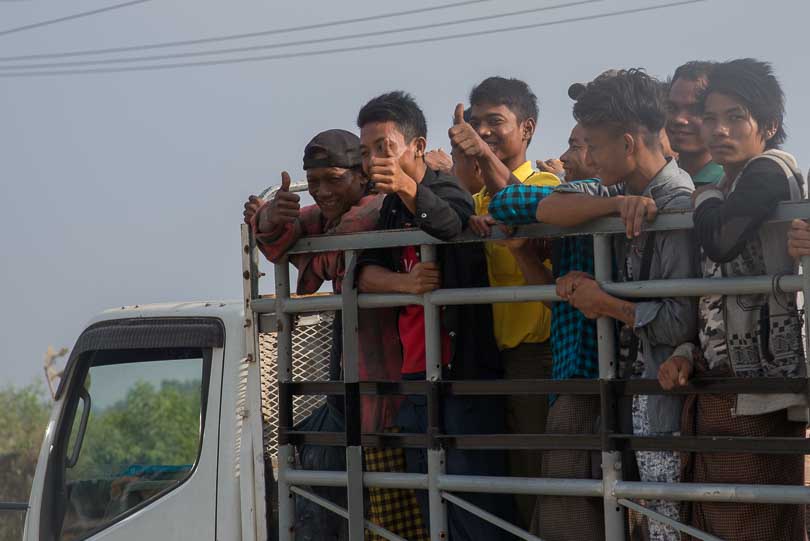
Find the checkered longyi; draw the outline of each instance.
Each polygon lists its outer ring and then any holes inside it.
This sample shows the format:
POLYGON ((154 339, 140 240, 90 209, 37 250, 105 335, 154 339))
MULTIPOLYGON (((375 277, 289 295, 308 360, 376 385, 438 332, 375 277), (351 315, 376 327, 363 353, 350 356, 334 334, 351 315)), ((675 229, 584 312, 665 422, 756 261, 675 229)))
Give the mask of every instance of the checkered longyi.
MULTIPOLYGON (((409 489, 392 489, 368 488, 370 504, 368 520, 410 541, 428 541, 429 537, 423 517, 414 491, 409 489)), ((404 449, 383 448, 364 448, 365 470, 371 472, 406 472, 404 449)), ((373 541, 383 541, 385 539, 366 530, 366 540, 373 541)))

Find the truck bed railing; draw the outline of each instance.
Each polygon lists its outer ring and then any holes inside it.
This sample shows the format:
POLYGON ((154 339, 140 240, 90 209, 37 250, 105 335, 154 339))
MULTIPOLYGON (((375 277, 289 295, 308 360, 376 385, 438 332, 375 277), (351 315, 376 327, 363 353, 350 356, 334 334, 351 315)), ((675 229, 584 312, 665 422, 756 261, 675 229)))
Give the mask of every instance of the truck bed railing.
MULTIPOLYGON (((579 435, 524 434, 442 435, 436 415, 428 415, 427 434, 362 434, 359 425, 359 403, 361 394, 425 394, 429 411, 436 411, 442 397, 453 395, 549 394, 553 393, 599 395, 603 412, 615 407, 618 397, 638 394, 745 393, 793 393, 808 396, 808 378, 748 378, 694 379, 687 388, 665 393, 655 380, 616 380, 616 349, 612 319, 598 319, 599 379, 593 380, 442 381, 440 361, 439 307, 444 305, 559 300, 553 286, 453 289, 441 289, 422 295, 358 294, 352 286, 358 250, 419 244, 423 261, 435 261, 435 246, 444 243, 418 230, 392 231, 302 238, 289 253, 343 251, 346 271, 342 294, 292 299, 290 295, 290 275, 287 260, 275 265, 275 299, 262 299, 258 290, 259 269, 254 240, 243 225, 246 314, 257 322, 262 314, 274 313, 278 337, 277 364, 279 399, 278 438, 278 529, 281 540, 291 538, 295 522, 292 493, 314 500, 304 486, 346 486, 348 509, 331 510, 348 519, 351 540, 361 540, 368 525, 363 514, 363 487, 408 488, 428 491, 430 536, 435 541, 447 539, 446 505, 447 500, 525 539, 538 538, 457 497, 456 492, 535 494, 604 498, 606 540, 619 541, 625 538, 624 508, 631 508, 653 520, 663 521, 702 540, 718 538, 662 516, 630 500, 638 498, 759 503, 810 504, 810 488, 798 486, 743 485, 694 483, 674 484, 622 481, 621 450, 665 450, 810 454, 810 441, 804 438, 673 437, 642 437, 621 433, 603 416, 599 433, 579 435), (425 309, 427 375, 425 381, 359 382, 357 362, 344 362, 344 382, 292 382, 292 319, 295 314, 328 310, 342 310, 344 359, 357 359, 357 309, 408 305, 421 304, 425 309), (602 451, 602 480, 493 477, 445 474, 444 450, 454 447, 484 449, 588 449, 602 451), (347 425, 345 433, 310 433, 292 430, 292 397, 317 394, 345 396, 347 425), (363 472, 362 447, 426 447, 429 463, 426 474, 363 472), (346 447, 347 467, 345 472, 296 470, 293 464, 294 445, 305 443, 346 447)), ((627 283, 612 283, 611 236, 626 231, 619 218, 604 218, 573 229, 539 225, 518 227, 514 236, 526 238, 593 235, 595 278, 608 293, 627 298, 767 293, 776 288, 786 292, 810 293, 810 275, 661 280, 627 283)), ((663 231, 692 228, 692 212, 662 212, 646 230, 663 231)), ((810 218, 810 202, 781 203, 770 220, 776 222, 810 218)), ((488 240, 465 234, 450 242, 479 242, 503 237, 498 231, 488 240)), ((401 538, 374 525, 373 532, 388 539, 401 538)), ((802 267, 810 270, 810 258, 803 258, 802 267)))

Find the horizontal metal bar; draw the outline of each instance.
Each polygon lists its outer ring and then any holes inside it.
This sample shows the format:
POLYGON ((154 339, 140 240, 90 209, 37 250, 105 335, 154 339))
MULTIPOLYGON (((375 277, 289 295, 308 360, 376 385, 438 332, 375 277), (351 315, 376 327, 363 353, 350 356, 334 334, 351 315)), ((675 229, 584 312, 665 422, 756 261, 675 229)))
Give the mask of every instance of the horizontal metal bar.
MULTIPOLYGON (((614 390, 615 394, 629 396, 640 394, 649 395, 677 395, 731 393, 762 394, 779 393, 804 394, 810 386, 810 378, 695 378, 686 386, 668 391, 662 389, 657 380, 649 379, 627 380, 604 380, 614 390)), ((599 395, 600 380, 592 379, 551 380, 545 379, 527 380, 478 380, 442 381, 439 385, 443 395, 466 396, 532 395, 554 394, 577 395, 599 395)), ((429 384, 421 380, 408 381, 378 381, 360 382, 360 392, 364 395, 418 395, 427 393, 429 384)), ((344 384, 339 381, 311 381, 307 382, 293 382, 285 384, 290 395, 303 396, 344 395, 344 384)))
MULTIPOLYGON (((361 442, 363 447, 381 448, 385 447, 404 448, 427 448, 430 444, 426 434, 393 433, 366 433, 361 436, 361 442)), ((346 447, 345 433, 341 432, 297 431, 292 430, 283 432, 288 442, 294 445, 311 445, 341 447, 346 447)))
POLYGON ((468 435, 438 435, 434 437, 449 448, 464 449, 499 450, 518 449, 541 450, 601 450, 601 437, 597 434, 496 434, 468 435))
POLYGON ((543 541, 542 539, 514 525, 479 507, 474 505, 459 497, 447 492, 441 492, 442 498, 478 517, 520 538, 530 541, 543 541))
MULTIPOLYGON (((342 304, 342 295, 318 295, 316 296, 306 296, 291 298, 282 303, 284 312, 289 314, 341 310, 342 304)), ((422 296, 399 294, 361 294, 358 298, 359 307, 368 309, 422 304, 422 296)), ((276 308, 276 301, 269 298, 259 298, 252 302, 252 309, 258 313, 267 313, 274 312, 276 308)))
MULTIPOLYGON (((387 472, 365 472, 363 475, 364 485, 373 488, 397 488, 417 490, 426 490, 428 486, 427 474, 387 472)), ((309 486, 342 487, 346 487, 347 481, 346 471, 322 471, 293 469, 286 472, 285 479, 291 484, 309 486)))
POLYGON ((438 476, 438 485, 440 489, 450 491, 461 492, 537 495, 590 497, 601 497, 603 488, 602 482, 598 480, 586 479, 564 479, 484 476, 458 475, 445 475, 438 476))
MULTIPOLYGON (((610 490, 616 497, 684 501, 699 501, 782 504, 810 504, 810 487, 791 485, 749 485, 710 483, 664 483, 617 481, 610 490)), ((582 497, 601 497, 603 488, 601 480, 585 479, 563 479, 454 475, 443 474, 438 477, 438 485, 441 490, 460 492, 493 493, 582 497)), ((365 486, 376 488, 399 488, 421 490, 427 489, 427 475, 389 472, 365 472, 363 477, 365 486)), ((341 487, 346 487, 346 473, 339 471, 321 471, 292 469, 283 473, 287 482, 294 485, 341 487)))
MULTIPOLYGON (((291 486, 290 491, 313 502, 314 503, 340 516, 345 519, 349 519, 349 514, 347 510, 326 499, 295 486, 291 486)), ((407 541, 407 540, 386 529, 379 526, 365 519, 365 528, 374 533, 386 539, 397 541, 407 541)))
POLYGON ((642 394, 648 395, 673 394, 677 395, 700 394, 733 393, 759 394, 782 393, 803 394, 807 391, 810 381, 806 378, 697 378, 690 380, 688 385, 669 391, 663 390, 657 380, 649 379, 627 380, 615 380, 609 383, 615 385, 615 393, 628 396, 642 394))
POLYGON ((23 512, 28 510, 28 502, 4 502, 0 501, 0 511, 23 511, 23 512))
MULTIPOLYGON (((679 296, 683 297, 711 295, 770 293, 774 287, 773 277, 767 276, 705 279, 701 278, 639 281, 619 283, 610 282, 601 284, 603 289, 612 295, 625 298, 670 297, 679 296)), ((437 305, 484 304, 535 301, 558 301, 555 286, 513 286, 503 287, 441 289, 427 295, 428 302, 437 305)), ((302 297, 286 300, 281 304, 286 313, 295 313, 340 310, 341 295, 320 295, 312 297, 302 297)), ((390 294, 359 294, 358 301, 360 308, 380 308, 422 304, 422 296, 390 294)), ((802 290, 802 277, 795 275, 779 277, 778 286, 782 291, 791 293, 802 290)), ((251 302, 256 313, 268 313, 276 310, 276 300, 261 297, 251 302)))
POLYGON ((713 453, 798 454, 810 454, 810 439, 801 438, 775 437, 760 438, 746 437, 696 436, 665 436, 647 437, 622 434, 612 434, 608 436, 612 440, 622 440, 628 449, 635 451, 666 450, 671 451, 685 451, 713 453))
MULTIPOLYGON (((751 437, 687 436, 637 436, 629 434, 610 434, 607 438, 633 451, 650 451, 655 450, 736 453, 781 454, 810 454, 810 439, 781 437, 755 438, 751 437)), ((534 450, 602 450, 601 436, 597 434, 466 434, 462 435, 438 435, 434 437, 449 448, 491 450, 525 449, 534 450)), ((427 434, 387 433, 364 433, 361 439, 364 447, 387 448, 427 448, 430 444, 427 434)), ((285 436, 290 443, 297 445, 346 446, 345 434, 340 432, 286 431, 285 436)))
POLYGON ((553 380, 548 379, 536 379, 532 380, 477 380, 445 381, 441 383, 442 394, 460 396, 517 395, 567 394, 574 395, 598 395, 600 391, 599 380, 589 379, 553 380))
MULTIPOLYGON (((359 382, 360 393, 364 395, 374 395, 378 396, 423 394, 427 392, 427 382, 420 380, 404 381, 387 381, 359 382)), ((289 390, 292 395, 299 396, 344 395, 345 388, 342 381, 309 381, 307 382, 294 382, 287 384, 289 390)))
MULTIPOLYGON (((418 229, 401 230, 378 231, 338 235, 309 236, 301 238, 289 252, 290 254, 342 250, 357 250, 414 245, 446 244, 418 229)), ((555 237, 600 233, 605 234, 620 234, 625 232, 625 226, 617 216, 598 219, 576 227, 564 228, 543 224, 535 224, 518 227, 513 236, 518 238, 555 237)), ((645 231, 663 231, 693 228, 692 211, 676 210, 661 212, 653 224, 646 224, 645 231)), ((797 218, 810 219, 810 202, 782 202, 769 218, 769 222, 784 222, 797 218)), ((482 239, 468 230, 448 243, 478 242, 508 238, 499 228, 493 228, 493 236, 482 239)))
POLYGON ((722 539, 685 524, 626 499, 619 499, 618 503, 648 517, 653 520, 666 524, 679 531, 684 532, 702 541, 723 541, 722 539))
POLYGON ((693 501, 780 504, 810 504, 810 487, 799 486, 769 485, 754 485, 695 483, 659 483, 619 481, 612 486, 612 491, 616 497, 649 499, 659 499, 675 501, 693 501))

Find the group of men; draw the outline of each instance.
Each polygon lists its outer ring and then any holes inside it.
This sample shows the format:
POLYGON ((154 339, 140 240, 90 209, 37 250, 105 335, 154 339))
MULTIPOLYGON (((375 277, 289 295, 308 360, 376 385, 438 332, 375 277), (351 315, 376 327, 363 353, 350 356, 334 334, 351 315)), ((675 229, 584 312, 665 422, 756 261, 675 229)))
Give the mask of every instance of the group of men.
MULTIPOLYGON (((526 158, 539 119, 537 99, 525 81, 490 76, 471 90, 468 109, 458 104, 448 133, 452 152, 428 151, 425 115, 411 96, 399 90, 374 98, 361 108, 357 118, 360 137, 339 128, 319 133, 305 146, 303 163, 314 205, 302 208, 285 172, 280 190, 267 202, 251 195, 243 211, 265 256, 275 263, 301 236, 416 227, 441 240, 451 240, 467 228, 486 239, 494 228, 539 222, 568 227, 603 216, 620 215, 627 231, 613 240, 614 281, 794 274, 799 256, 810 255, 810 228, 805 222, 767 223, 777 203, 805 198, 805 183, 793 156, 779 149, 784 140, 784 96, 769 64, 749 58, 720 63, 692 61, 678 68, 666 84, 637 69, 607 71, 588 83, 570 85, 575 123, 562 157, 533 163, 526 158), (694 231, 646 231, 642 225, 667 209, 694 209, 694 231)), ((435 258, 423 258, 418 246, 367 250, 357 259, 356 286, 360 292, 423 294, 437 289, 555 284, 560 301, 446 306, 441 309, 441 370, 447 379, 565 379, 598 377, 596 318, 615 319, 621 346, 620 377, 657 379, 665 390, 687 385, 692 376, 797 377, 806 374, 796 298, 775 286, 770 294, 624 299, 603 291, 594 277, 593 240, 581 235, 557 239, 519 239, 440 245, 435 258)), ((795 395, 664 395, 634 396, 625 427, 637 435, 801 436, 806 426, 797 415, 807 405, 795 395)), ((587 434, 599 431, 599 397, 582 395, 447 398, 441 403, 442 429, 446 434, 587 434)), ((640 481, 803 484, 804 474, 801 456, 656 452, 634 453, 640 481)), ((425 313, 420 305, 359 311, 359 362, 361 380, 424 379, 426 374, 425 313)), ((689 502, 644 501, 651 510, 729 540, 806 539, 802 506, 689 502)), ((549 541, 605 539, 601 498, 467 494, 466 500, 549 541)), ((448 449, 447 473, 591 479, 600 475, 600 459, 589 451, 476 451, 448 449)), ((427 500, 420 491, 371 489, 368 519, 407 539, 428 539, 427 500)), ((364 431, 426 432, 427 421, 425 396, 363 397, 361 425, 364 431)), ((342 253, 291 255, 299 272, 297 293, 314 293, 328 279, 340 293, 345 273, 342 253)), ((426 472, 426 451, 366 449, 365 464, 369 471, 426 472)), ((510 539, 503 530, 453 505, 448 505, 449 539, 510 539)), ((636 534, 655 541, 680 539, 678 531, 662 521, 633 524, 636 534)), ((340 379, 341 323, 335 319, 332 377, 340 379)))

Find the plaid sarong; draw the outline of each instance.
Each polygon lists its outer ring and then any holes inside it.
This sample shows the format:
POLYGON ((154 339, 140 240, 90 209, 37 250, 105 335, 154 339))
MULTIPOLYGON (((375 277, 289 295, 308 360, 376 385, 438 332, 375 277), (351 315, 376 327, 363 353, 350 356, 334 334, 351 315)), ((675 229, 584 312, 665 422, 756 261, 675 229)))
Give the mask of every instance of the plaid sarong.
MULTIPOLYGON (((428 541, 429 537, 414 490, 407 489, 392 489, 368 488, 370 507, 368 520, 410 541, 428 541)), ((365 471, 372 472, 406 472, 404 449, 388 448, 364 448, 365 471)), ((364 539, 372 541, 386 541, 381 537, 366 530, 364 539)))
MULTIPOLYGON (((532 524, 532 532, 544 539, 552 541, 596 541, 604 539, 603 499, 599 498, 552 496, 539 496, 532 524)), ((595 432, 597 421, 600 411, 600 400, 599 396, 560 395, 550 408, 546 424, 546 434, 591 434, 595 432)), ((593 479, 602 465, 594 461, 599 459, 599 455, 586 450, 550 450, 542 452, 542 476, 548 478, 593 479)))
MULTIPOLYGON (((806 540, 804 505, 750 504, 718 502, 683 502, 681 518, 684 522, 728 541, 741 541, 806 540)), ((777 455, 730 453, 693 453, 682 453, 681 478, 683 482, 788 485, 804 485, 804 457, 799 455, 777 455)), ((731 416, 736 403, 736 394, 703 394, 689 396, 685 402, 682 417, 682 432, 684 436, 804 437, 804 424, 789 421, 785 410, 751 416, 731 416)), ((714 371, 708 375, 718 376, 730 374, 724 369, 724 374, 714 371)), ((695 538, 684 536, 688 541, 695 538)))

